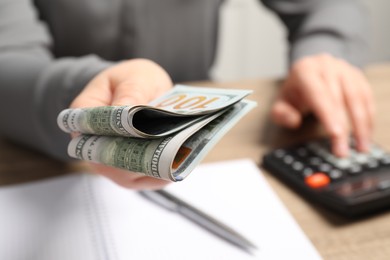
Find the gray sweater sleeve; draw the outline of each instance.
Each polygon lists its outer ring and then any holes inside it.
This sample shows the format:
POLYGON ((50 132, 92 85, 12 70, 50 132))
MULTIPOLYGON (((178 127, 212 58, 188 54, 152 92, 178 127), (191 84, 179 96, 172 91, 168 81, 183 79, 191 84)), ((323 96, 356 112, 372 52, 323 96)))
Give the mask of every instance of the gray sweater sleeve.
POLYGON ((265 5, 277 13, 288 29, 288 38, 290 45, 290 64, 304 56, 322 53, 328 53, 336 57, 344 59, 357 66, 362 66, 367 60, 366 56, 368 47, 368 15, 365 9, 359 0, 261 0, 265 5))
POLYGON ((45 25, 40 22, 30 0, 0 0, 0 135, 36 149, 62 160, 68 160, 66 149, 69 139, 69 135, 61 132, 56 125, 56 116, 62 109, 67 108, 72 100, 81 90, 97 73, 112 64, 101 60, 95 56, 89 56, 77 58, 68 58, 54 59, 50 51, 51 39, 45 25))

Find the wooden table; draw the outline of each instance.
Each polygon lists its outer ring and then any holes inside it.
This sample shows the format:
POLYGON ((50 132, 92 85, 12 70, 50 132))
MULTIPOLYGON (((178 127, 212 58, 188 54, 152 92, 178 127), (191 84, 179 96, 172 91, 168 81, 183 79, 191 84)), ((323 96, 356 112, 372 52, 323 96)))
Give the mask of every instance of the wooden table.
MULTIPOLYGON (((326 259, 390 259, 390 210, 358 221, 349 221, 313 205, 307 202, 264 170, 265 176, 322 256, 326 259)), ((249 97, 259 103, 258 107, 252 111, 220 141, 204 161, 208 162, 244 158, 250 158, 260 165, 262 155, 271 148, 303 140, 321 134, 321 129, 311 121, 298 131, 288 131, 277 127, 269 121, 268 115, 271 103, 275 95, 278 82, 274 80, 249 80, 245 81, 224 83, 195 83, 198 85, 211 86, 215 87, 253 89, 254 93, 249 97)), ((61 175, 74 170, 79 166, 61 163, 29 149, 0 139, 0 185, 9 185, 61 175)), ((390 115, 390 82, 390 65, 377 65, 367 68, 367 74, 372 85, 377 103, 377 116, 376 121, 375 140, 383 146, 390 150, 390 115)))

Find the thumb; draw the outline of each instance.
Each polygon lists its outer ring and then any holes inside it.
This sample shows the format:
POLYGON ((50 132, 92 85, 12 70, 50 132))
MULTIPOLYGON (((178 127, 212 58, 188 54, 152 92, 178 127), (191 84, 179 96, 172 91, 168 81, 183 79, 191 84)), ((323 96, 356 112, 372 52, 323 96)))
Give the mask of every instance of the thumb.
POLYGON ((275 123, 288 128, 298 128, 301 124, 302 120, 302 116, 300 112, 293 106, 285 100, 283 99, 277 99, 272 108, 272 118, 275 123))
POLYGON ((76 108, 89 107, 106 106, 111 104, 112 96, 109 78, 104 75, 99 75, 92 80, 81 92, 73 101, 69 107, 76 108))
POLYGON ((116 86, 112 99, 112 105, 115 106, 134 105, 145 104, 151 101, 153 97, 150 87, 145 84, 141 82, 137 82, 125 81, 116 86))

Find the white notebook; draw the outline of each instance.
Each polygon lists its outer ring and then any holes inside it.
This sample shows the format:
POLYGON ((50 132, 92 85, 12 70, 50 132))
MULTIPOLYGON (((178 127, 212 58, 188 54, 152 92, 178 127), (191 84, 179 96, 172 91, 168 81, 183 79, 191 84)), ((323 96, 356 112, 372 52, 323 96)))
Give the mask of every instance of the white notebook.
POLYGON ((88 174, 74 174, 33 183, 0 188, 0 259, 21 260, 64 260, 72 259, 95 260, 138 259, 142 260, 209 259, 237 260, 250 259, 321 259, 318 253, 270 187, 255 164, 248 160, 232 161, 201 165, 184 181, 170 185, 167 190, 232 227, 255 243, 259 249, 256 255, 250 255, 233 246, 204 230, 176 213, 168 211, 148 201, 136 192, 122 188, 104 178, 88 174))

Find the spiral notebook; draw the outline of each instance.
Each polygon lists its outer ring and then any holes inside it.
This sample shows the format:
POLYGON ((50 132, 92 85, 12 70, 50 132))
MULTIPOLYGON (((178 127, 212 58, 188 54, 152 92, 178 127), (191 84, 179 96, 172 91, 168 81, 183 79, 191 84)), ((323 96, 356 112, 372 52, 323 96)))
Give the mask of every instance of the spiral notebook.
POLYGON ((255 243, 259 249, 256 255, 250 255, 236 248, 175 213, 166 210, 148 201, 136 192, 122 188, 104 178, 89 174, 74 174, 32 183, 0 188, 0 259, 25 260, 50 260, 81 259, 86 260, 171 259, 225 259, 317 259, 321 258, 313 246, 270 187, 255 164, 249 160, 232 161, 200 165, 185 181, 167 186, 167 190, 232 227, 255 243))

